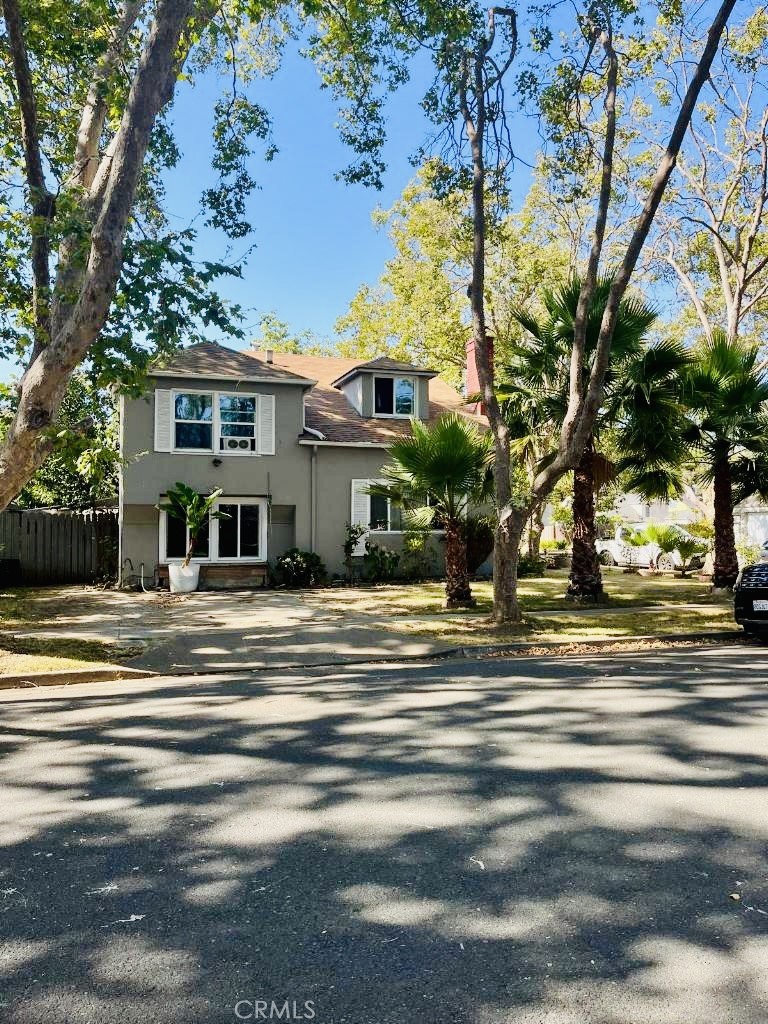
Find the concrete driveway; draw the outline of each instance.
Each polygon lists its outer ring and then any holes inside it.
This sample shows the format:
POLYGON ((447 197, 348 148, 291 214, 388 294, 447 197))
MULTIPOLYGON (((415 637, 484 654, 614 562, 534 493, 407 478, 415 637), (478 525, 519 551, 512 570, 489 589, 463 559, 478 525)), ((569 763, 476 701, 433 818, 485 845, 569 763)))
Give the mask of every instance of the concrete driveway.
POLYGON ((341 667, 337 670, 108 684, 0 694, 2 720, 0 902, 2 1019, 12 1024, 215 1024, 246 1019, 314 1020, 324 1024, 763 1024, 768 1017, 768 652, 720 648, 602 658, 341 667))
POLYGON ((420 657, 446 650, 448 646, 425 638, 390 630, 369 615, 326 611, 314 593, 308 601, 298 592, 255 590, 236 592, 206 592, 178 595, 67 587, 46 589, 35 596, 40 618, 34 630, 13 631, 19 636, 77 637, 136 646, 137 640, 145 651, 127 662, 131 667, 165 673, 219 672, 228 670, 339 664, 402 656, 420 657))

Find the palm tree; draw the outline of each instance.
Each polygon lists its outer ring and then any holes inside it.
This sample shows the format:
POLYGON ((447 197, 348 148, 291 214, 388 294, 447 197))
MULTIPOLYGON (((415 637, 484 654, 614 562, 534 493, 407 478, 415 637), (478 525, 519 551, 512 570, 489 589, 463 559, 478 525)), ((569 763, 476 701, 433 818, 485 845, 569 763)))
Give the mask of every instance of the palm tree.
MULTIPOLYGON (((676 365, 683 356, 679 347, 667 343, 646 350, 645 339, 658 314, 640 300, 630 297, 622 301, 612 349, 612 365, 606 378, 604 406, 573 475, 573 557, 568 589, 568 596, 598 600, 602 597, 602 578, 596 546, 595 489, 610 478, 616 469, 598 448, 599 434, 607 425, 632 415, 634 404, 642 398, 643 388, 650 395, 656 385, 666 380, 670 364, 676 365)), ((511 361, 502 369, 499 395, 507 410, 507 420, 519 455, 532 454, 539 464, 552 455, 568 403, 570 358, 581 280, 575 275, 564 286, 543 291, 544 314, 540 319, 518 309, 513 315, 528 334, 513 350, 511 361)), ((612 279, 606 276, 597 283, 588 319, 583 387, 585 388, 612 279)))
POLYGON ((700 466, 699 479, 714 484, 714 552, 713 585, 718 588, 732 588, 738 574, 733 517, 734 504, 755 493, 768 497, 768 377, 760 364, 759 346, 728 338, 724 331, 715 331, 710 339, 701 343, 695 351, 693 361, 684 378, 684 394, 690 418, 684 437, 693 450, 700 466))
POLYGON ((682 492, 684 470, 700 482, 714 485, 714 552, 713 585, 717 588, 732 588, 738 572, 733 516, 734 505, 755 493, 768 498, 768 377, 760 365, 759 348, 728 337, 724 331, 717 330, 693 350, 675 381, 670 377, 667 399, 679 415, 660 417, 650 413, 643 422, 630 425, 618 438, 624 457, 621 464, 628 472, 628 486, 650 497, 669 498, 682 492), (662 418, 666 426, 658 428, 662 418))
POLYGON ((474 606, 467 568, 467 549, 464 525, 469 509, 487 503, 494 493, 490 469, 493 457, 493 444, 491 433, 481 433, 472 422, 456 413, 442 415, 430 426, 417 419, 412 420, 412 435, 395 441, 388 450, 391 462, 382 469, 382 479, 370 488, 370 493, 384 496, 403 510, 406 523, 416 529, 429 529, 438 524, 445 530, 446 594, 447 608, 474 606))

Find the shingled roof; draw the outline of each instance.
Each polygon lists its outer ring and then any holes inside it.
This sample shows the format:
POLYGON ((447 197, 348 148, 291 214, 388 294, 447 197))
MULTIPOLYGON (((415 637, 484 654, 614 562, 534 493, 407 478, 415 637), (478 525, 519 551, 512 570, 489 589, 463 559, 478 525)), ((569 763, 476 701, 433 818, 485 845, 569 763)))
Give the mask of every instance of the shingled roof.
POLYGON ((366 371, 377 370, 387 372, 402 372, 417 376, 430 377, 438 376, 436 371, 422 368, 406 362, 394 360, 387 357, 379 357, 369 361, 361 363, 355 361, 353 367, 333 382, 336 386, 353 373, 362 370, 366 371))
MULTIPOLYGON (((410 422, 406 419, 388 419, 364 418, 355 410, 346 397, 334 384, 357 369, 384 369, 382 362, 397 364, 385 368, 413 372, 408 364, 384 359, 361 364, 359 360, 340 357, 302 355, 274 352, 274 365, 296 374, 314 379, 317 383, 306 395, 306 425, 323 434, 327 441, 339 443, 365 444, 386 446, 399 437, 410 435, 410 422)), ((486 426, 486 420, 473 414, 461 394, 430 371, 420 371, 429 373, 432 378, 429 382, 429 422, 445 412, 459 412, 480 426, 486 426)), ((255 358, 264 359, 264 353, 254 352, 255 358)), ((316 436, 307 434, 307 440, 317 440, 316 436)))
POLYGON ((233 350, 214 342, 204 342, 180 350, 164 363, 153 365, 149 372, 156 376, 202 377, 211 379, 269 381, 299 384, 314 384, 314 378, 306 378, 281 366, 259 359, 252 353, 233 350))

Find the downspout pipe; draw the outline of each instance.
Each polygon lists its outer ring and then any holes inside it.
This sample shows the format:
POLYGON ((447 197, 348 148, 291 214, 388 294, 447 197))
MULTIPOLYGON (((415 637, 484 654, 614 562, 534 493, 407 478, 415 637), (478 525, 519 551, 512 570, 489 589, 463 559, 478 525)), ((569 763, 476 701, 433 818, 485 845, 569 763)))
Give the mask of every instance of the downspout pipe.
POLYGON ((313 444, 311 451, 311 479, 310 514, 311 518, 310 525, 310 548, 313 554, 316 550, 317 522, 317 468, 318 446, 313 444))

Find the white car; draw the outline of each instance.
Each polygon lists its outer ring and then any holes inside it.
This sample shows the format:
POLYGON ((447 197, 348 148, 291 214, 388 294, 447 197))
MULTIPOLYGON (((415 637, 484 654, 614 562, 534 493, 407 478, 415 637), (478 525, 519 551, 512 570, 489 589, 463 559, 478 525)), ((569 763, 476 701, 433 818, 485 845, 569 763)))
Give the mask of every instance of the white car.
MULTIPOLYGON (((608 566, 628 566, 638 568, 647 568, 652 566, 662 572, 671 572, 683 568, 683 562, 677 550, 664 554, 656 543, 647 543, 639 545, 631 545, 627 539, 631 531, 641 531, 649 524, 641 523, 630 527, 622 526, 617 527, 614 537, 606 539, 597 539, 596 544, 597 553, 602 564, 608 566)), ((704 563, 704 555, 695 555, 688 564, 687 568, 701 568, 704 563)), ((687 531, 678 526, 679 532, 687 537, 687 531)))

